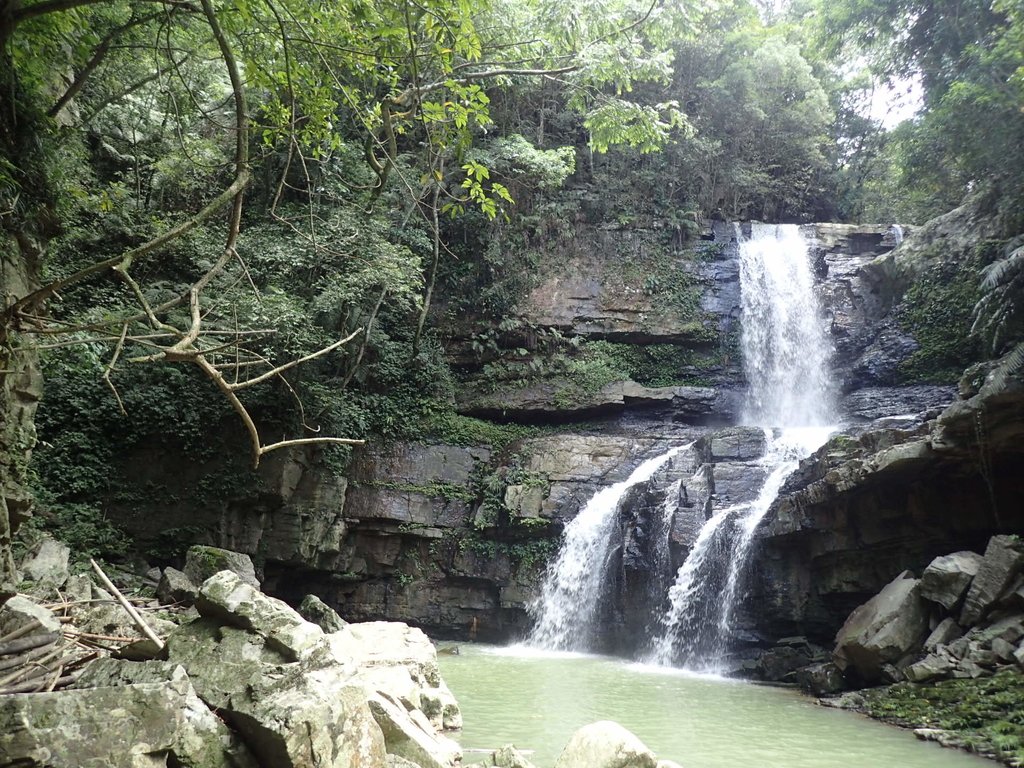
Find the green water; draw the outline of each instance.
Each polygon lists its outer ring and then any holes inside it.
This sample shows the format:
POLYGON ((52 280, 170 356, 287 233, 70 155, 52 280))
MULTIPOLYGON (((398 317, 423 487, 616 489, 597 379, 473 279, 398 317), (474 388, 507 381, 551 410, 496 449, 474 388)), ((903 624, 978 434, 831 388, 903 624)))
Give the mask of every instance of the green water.
MULTIPOLYGON (((463 645, 459 656, 440 656, 442 674, 461 705, 466 727, 456 738, 464 748, 495 748, 507 743, 535 751, 530 759, 541 768, 549 768, 575 729, 595 720, 614 719, 635 733, 661 758, 673 760, 688 768, 961 768, 995 765, 979 758, 916 740, 912 733, 878 723, 855 714, 822 707, 795 691, 711 678, 631 664, 621 660, 595 656, 539 654, 525 650, 463 645)), ((464 762, 473 762, 479 757, 469 753, 464 762)))

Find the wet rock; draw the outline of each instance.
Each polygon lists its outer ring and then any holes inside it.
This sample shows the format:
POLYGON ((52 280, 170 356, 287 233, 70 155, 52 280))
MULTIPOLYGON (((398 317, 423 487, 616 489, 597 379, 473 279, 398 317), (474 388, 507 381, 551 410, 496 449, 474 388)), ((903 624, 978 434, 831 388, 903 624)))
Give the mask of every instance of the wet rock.
POLYGON ((509 744, 503 746, 495 751, 492 756, 492 764, 498 768, 535 768, 522 753, 515 749, 513 745, 509 744))
POLYGON ((181 604, 186 606, 193 605, 198 594, 198 587, 185 573, 172 567, 166 567, 160 576, 156 589, 156 596, 162 604, 181 604))
POLYGON ((599 721, 578 729, 572 736, 567 745, 556 760, 554 768, 656 768, 657 760, 654 754, 633 734, 617 723, 610 721, 599 721))
MULTIPOLYGON (((921 347, 918 342, 899 328, 898 323, 885 323, 875 338, 856 361, 851 372, 852 382, 863 387, 895 385, 899 380, 901 364, 921 347)), ((891 411, 881 415, 894 415, 891 411)))
POLYGON ((22 564, 21 568, 24 578, 35 583, 42 588, 58 588, 64 585, 69 576, 69 565, 70 549, 62 543, 46 537, 40 544, 33 555, 27 558, 22 564))
POLYGON ((761 653, 757 660, 756 668, 761 678, 770 681, 778 681, 787 680, 796 673, 797 682, 800 682, 800 672, 809 668, 811 662, 818 661, 827 657, 825 650, 809 642, 805 638, 790 638, 793 642, 786 643, 785 639, 779 642, 775 647, 768 649, 761 653))
POLYGON ((344 621, 336 611, 315 595, 309 594, 301 602, 297 612, 306 620, 318 626, 326 633, 338 631, 347 626, 348 622, 344 621))
POLYGON ((904 572, 889 584, 876 596, 852 612, 836 637, 836 646, 833 656, 836 665, 845 673, 851 673, 865 683, 876 683, 883 679, 883 667, 899 660, 919 647, 927 631, 927 612, 920 598, 919 581, 908 572, 904 572))
POLYGON ((211 546, 196 545, 189 548, 186 554, 186 563, 184 569, 184 575, 194 584, 201 584, 214 575, 222 571, 230 571, 236 574, 241 580, 255 589, 259 589, 260 585, 255 573, 255 569, 250 556, 236 552, 211 546))
POLYGON ((934 559, 924 571, 921 580, 921 597, 940 605, 948 611, 952 611, 960 603, 967 591, 982 562, 982 556, 970 551, 961 551, 934 559))
POLYGON ((764 455, 766 447, 766 436, 763 429, 755 427, 735 427, 715 432, 711 437, 709 444, 711 460, 715 462, 724 461, 749 461, 757 459, 764 455))
POLYGON ((964 626, 971 626, 978 623, 1007 587, 1012 583, 1024 564, 1024 542, 1018 536, 998 535, 990 539, 977 574, 972 581, 965 600, 959 623, 964 626))
POLYGON ((847 683, 842 673, 833 662, 824 662, 807 666, 797 670, 795 674, 796 681, 799 686, 817 696, 823 696, 837 693, 847 688, 847 683))
POLYGON ((710 466, 713 479, 715 508, 721 509, 755 500, 760 492, 767 474, 767 469, 762 465, 733 462, 721 462, 710 466))

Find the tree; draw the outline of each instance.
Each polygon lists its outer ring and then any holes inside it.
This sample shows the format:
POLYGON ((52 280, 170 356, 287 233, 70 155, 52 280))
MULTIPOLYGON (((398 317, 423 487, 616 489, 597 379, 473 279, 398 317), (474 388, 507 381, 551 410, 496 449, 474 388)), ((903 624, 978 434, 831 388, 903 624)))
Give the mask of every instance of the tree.
MULTIPOLYGON (((316 204, 327 178, 338 177, 367 205, 398 189, 410 215, 421 217, 432 237, 431 257, 414 350, 426 316, 443 250, 439 213, 474 205, 490 216, 512 202, 509 191, 466 153, 489 122, 488 91, 526 79, 562 78, 600 150, 618 141, 649 150, 664 140, 681 119, 673 105, 639 106, 623 98, 637 80, 667 77, 670 60, 663 43, 685 19, 655 3, 620 1, 566 15, 558 3, 532 2, 497 6, 483 0, 313 4, 291 0, 146 0, 45 0, 33 3, 4 0, 0 7, 5 95, 15 94, 4 114, 0 168, 5 258, 18 265, 18 275, 4 279, 9 299, 0 319, 0 342, 6 350, 1 404, 10 415, 23 400, 14 380, 36 370, 38 338, 109 345, 106 381, 126 361, 186 363, 201 372, 227 399, 248 430, 254 462, 271 449, 309 442, 356 442, 317 435, 265 443, 240 393, 359 340, 345 382, 362 358, 378 311, 388 294, 411 286, 405 277, 371 286, 341 277, 351 306, 372 295, 365 325, 314 351, 277 364, 259 351, 265 329, 242 326, 222 298, 248 271, 239 245, 246 193, 266 200, 271 214, 319 255, 329 255, 331 225, 316 204), (45 262, 47 244, 70 217, 118 214, 120 247, 93 261, 45 262), (204 243, 188 266, 184 289, 169 289, 160 271, 174 268, 168 255, 189 237, 200 243, 215 223, 223 232, 219 246, 204 243), (355 146, 361 146, 368 173, 338 174, 355 146), (111 298, 110 307, 89 306, 88 294, 98 290, 111 298), (97 280, 113 277, 121 287, 97 289, 97 280), (80 311, 64 317, 60 309, 72 305, 80 311)), ((27 511, 23 464, 34 440, 28 404, 4 437, 4 508, 0 517, 1 570, 10 573, 9 535, 27 511), (19 507, 11 516, 6 499, 19 507)))

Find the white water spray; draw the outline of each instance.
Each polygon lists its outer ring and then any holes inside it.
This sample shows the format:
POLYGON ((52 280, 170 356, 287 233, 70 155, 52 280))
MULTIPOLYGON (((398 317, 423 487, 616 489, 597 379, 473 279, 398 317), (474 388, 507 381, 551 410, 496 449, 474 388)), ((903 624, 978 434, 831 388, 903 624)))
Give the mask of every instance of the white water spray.
POLYGON ((622 498, 631 487, 648 480, 671 459, 690 447, 693 443, 674 448, 639 465, 627 479, 600 491, 591 498, 583 509, 565 528, 563 541, 557 558, 547 571, 540 597, 531 607, 536 623, 527 641, 528 645, 551 650, 574 651, 587 650, 605 575, 605 565, 610 547, 617 509, 622 498))

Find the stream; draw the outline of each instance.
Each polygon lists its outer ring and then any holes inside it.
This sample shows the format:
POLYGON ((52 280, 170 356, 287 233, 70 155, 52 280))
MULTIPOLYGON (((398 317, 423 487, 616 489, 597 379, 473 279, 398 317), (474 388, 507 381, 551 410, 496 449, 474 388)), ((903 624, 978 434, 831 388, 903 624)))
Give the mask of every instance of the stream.
MULTIPOLYGON (((455 737, 465 749, 492 749, 510 743, 534 753, 526 755, 538 768, 550 768, 573 732, 582 725, 602 719, 615 720, 636 734, 660 758, 672 760, 687 768, 893 768, 967 768, 993 764, 987 760, 917 740, 914 735, 856 714, 817 706, 813 699, 793 690, 758 685, 600 656, 465 644, 457 656, 439 655, 442 675, 461 705, 466 727, 455 737)), ((483 756, 469 752, 463 760, 466 764, 481 760, 483 756)))

